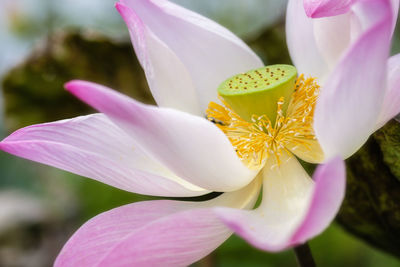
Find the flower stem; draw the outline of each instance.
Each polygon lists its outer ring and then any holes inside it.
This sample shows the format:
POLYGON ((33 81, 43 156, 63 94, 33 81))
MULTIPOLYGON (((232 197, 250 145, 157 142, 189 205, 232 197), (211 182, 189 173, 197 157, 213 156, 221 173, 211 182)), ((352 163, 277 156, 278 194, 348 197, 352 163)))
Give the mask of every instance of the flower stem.
POLYGON ((299 267, 316 267, 316 265, 312 255, 311 250, 307 242, 303 244, 295 247, 294 250, 296 256, 297 262, 299 267))

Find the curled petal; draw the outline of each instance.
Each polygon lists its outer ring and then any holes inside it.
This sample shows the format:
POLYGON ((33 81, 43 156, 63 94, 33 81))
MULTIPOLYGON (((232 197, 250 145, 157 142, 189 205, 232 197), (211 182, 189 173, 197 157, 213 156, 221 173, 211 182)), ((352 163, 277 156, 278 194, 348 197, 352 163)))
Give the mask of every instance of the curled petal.
POLYGON ((338 159, 331 160, 324 165, 320 165, 314 175, 314 181, 312 181, 297 160, 293 156, 284 160, 281 166, 267 166, 263 174, 264 181, 263 198, 261 205, 257 209, 250 211, 241 211, 225 208, 218 208, 217 212, 221 219, 236 233, 258 248, 270 251, 279 251, 306 241, 314 237, 326 228, 334 218, 344 197, 345 187, 345 177, 344 162, 338 159))
POLYGON ((363 1, 357 4, 359 9, 363 10, 364 14, 374 12, 379 15, 366 31, 361 34, 344 55, 333 71, 326 80, 321 92, 316 106, 314 127, 316 135, 327 159, 336 155, 340 155, 345 158, 353 154, 367 139, 375 129, 376 123, 382 106, 385 89, 386 71, 386 62, 389 54, 392 14, 391 7, 389 1, 363 1))
POLYGON ((152 92, 159 106, 175 108, 198 115, 204 114, 209 102, 218 100, 216 88, 226 79, 236 74, 263 66, 261 61, 250 49, 245 43, 228 30, 214 22, 202 16, 168 1, 152 0, 122 0, 115 5, 128 26, 133 44, 137 55, 145 71, 152 92))
POLYGON ((215 125, 203 118, 172 109, 156 107, 142 104, 130 98, 102 86, 93 83, 80 81, 73 81, 66 84, 66 88, 77 97, 105 114, 137 141, 146 152, 176 174, 189 182, 206 189, 213 191, 225 192, 237 190, 248 184, 255 176, 257 172, 249 169, 240 161, 227 137, 215 125))
POLYGON ((54 263, 56 267, 81 266, 186 266, 205 256, 217 247, 231 235, 231 231, 216 217, 212 207, 219 206, 225 206, 233 208, 251 208, 257 199, 260 184, 260 180, 256 180, 246 187, 236 192, 226 193, 214 199, 204 202, 186 202, 165 200, 141 202, 128 205, 100 214, 83 225, 67 242, 54 263))
POLYGON ((291 244, 298 244, 306 242, 309 239, 319 234, 332 222, 340 207, 345 195, 346 178, 345 165, 341 159, 337 157, 327 163, 319 166, 313 176, 313 180, 315 181, 315 186, 313 190, 313 194, 306 215, 303 219, 301 224, 297 229, 295 233, 291 238, 291 244))
POLYGON ((192 196, 206 194, 208 191, 193 185, 181 179, 157 162, 148 158, 140 147, 128 135, 115 125, 104 114, 94 114, 61 121, 30 126, 16 131, 0 143, 0 149, 9 153, 28 159, 59 168, 80 175, 91 178, 121 189, 137 193, 162 196, 192 196))
MULTIPOLYGON (((391 24, 391 35, 394 32, 396 25, 398 15, 399 5, 399 0, 380 0, 376 1, 372 0, 363 0, 367 2, 365 3, 354 4, 351 9, 353 14, 354 14, 354 18, 355 24, 358 24, 359 30, 365 30, 367 29, 381 19, 382 15, 382 7, 381 9, 382 4, 388 5, 391 11, 391 14, 387 14, 391 17, 392 26, 391 24)), ((355 33, 358 31, 355 29, 355 33)))
MULTIPOLYGON (((383 4, 378 1, 370 1, 365 4, 357 4, 356 1, 352 1, 355 2, 348 6, 350 8, 344 13, 338 14, 334 16, 328 16, 313 20, 314 34, 315 41, 319 51, 329 66, 329 69, 332 70, 345 52, 352 44, 355 41, 359 38, 361 34, 369 29, 380 20, 382 20, 382 8, 379 7, 383 4)), ((399 0, 392 0, 391 9, 392 9, 393 17, 392 34, 396 23, 399 0)), ((320 5, 323 1, 319 1, 320 5)))
POLYGON ((382 9, 382 5, 388 5, 392 12, 392 35, 396 24, 399 2, 399 0, 381 0, 377 1, 371 0, 362 1, 350 0, 337 1, 335 0, 304 0, 304 9, 302 5, 302 0, 290 0, 288 7, 287 20, 287 37, 289 50, 293 61, 301 73, 319 78, 320 85, 324 83, 328 73, 331 72, 338 62, 353 43, 364 33, 380 21, 386 14, 386 10, 382 9), (306 17, 306 13, 311 17, 319 19, 311 19, 306 17))

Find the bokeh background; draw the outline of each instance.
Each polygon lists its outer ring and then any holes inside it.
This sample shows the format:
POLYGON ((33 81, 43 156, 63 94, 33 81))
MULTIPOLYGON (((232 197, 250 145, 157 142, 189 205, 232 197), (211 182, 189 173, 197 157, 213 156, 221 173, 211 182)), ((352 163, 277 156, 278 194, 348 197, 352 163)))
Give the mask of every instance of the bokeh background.
MULTIPOLYGON (((2 138, 17 129, 28 125, 88 114, 95 112, 71 96, 63 88, 63 84, 70 79, 86 79, 112 87, 146 103, 154 103, 130 43, 128 32, 114 6, 115 0, 0 0, 0 134, 2 138)), ((65 242, 80 225, 97 214, 115 207, 137 201, 152 199, 151 197, 128 193, 97 182, 49 167, 16 158, 1 152, 0 157, 0 266, 14 267, 25 266, 37 267, 50 266, 65 242)), ((285 42, 284 27, 286 0, 174 0, 178 3, 217 21, 244 39, 266 64, 291 63, 285 42)), ((376 239, 375 233, 383 227, 364 223, 360 229, 351 226, 355 217, 347 218, 345 209, 342 217, 319 236, 309 243, 319 266, 400 266, 398 232, 383 231, 396 240, 388 245, 383 235, 376 239)), ((258 251, 236 236, 232 237, 213 254, 199 262, 194 266, 296 266, 295 256, 291 250, 275 254, 258 251)), ((400 53, 400 35, 397 28, 393 43, 393 53, 400 53)), ((398 132, 400 128, 392 122, 394 130, 398 132)), ((346 205, 354 209, 350 198, 346 205)), ((352 161, 358 164, 359 158, 352 161)))

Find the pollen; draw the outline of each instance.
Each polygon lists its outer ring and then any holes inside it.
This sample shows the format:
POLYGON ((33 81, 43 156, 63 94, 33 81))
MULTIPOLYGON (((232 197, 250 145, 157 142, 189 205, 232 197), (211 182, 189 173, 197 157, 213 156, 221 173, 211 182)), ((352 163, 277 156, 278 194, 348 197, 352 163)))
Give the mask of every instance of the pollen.
POLYGON ((265 115, 253 115, 250 121, 245 120, 236 113, 222 97, 220 97, 221 105, 211 101, 206 112, 208 120, 214 122, 226 135, 230 141, 239 157, 245 165, 252 169, 258 169, 262 168, 269 157, 275 157, 277 164, 281 163, 280 158, 283 152, 289 152, 287 147, 297 147, 301 146, 306 149, 311 149, 309 141, 316 139, 313 127, 313 121, 314 111, 320 88, 314 77, 305 79, 303 74, 297 78, 291 98, 287 100, 282 95, 276 103, 276 118, 269 118, 265 115), (290 102, 285 114, 283 110, 286 101, 290 102))

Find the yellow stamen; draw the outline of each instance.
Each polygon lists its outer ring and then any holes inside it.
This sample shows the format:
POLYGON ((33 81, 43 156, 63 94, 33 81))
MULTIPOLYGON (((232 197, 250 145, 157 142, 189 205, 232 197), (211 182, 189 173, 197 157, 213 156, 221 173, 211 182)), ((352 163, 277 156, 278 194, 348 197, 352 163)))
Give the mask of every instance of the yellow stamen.
POLYGON ((290 100, 286 115, 283 112, 282 107, 286 101, 282 96, 277 103, 277 115, 273 126, 270 119, 266 115, 258 116, 252 115, 251 122, 247 122, 234 112, 228 104, 220 97, 223 106, 211 101, 206 112, 208 120, 215 122, 218 127, 226 134, 233 146, 237 154, 248 167, 252 169, 258 169, 262 167, 267 159, 271 156, 275 157, 279 165, 280 163, 280 157, 284 151, 288 152, 287 147, 290 143, 290 147, 302 146, 309 150, 309 140, 316 140, 313 128, 313 118, 315 105, 319 94, 319 87, 314 78, 304 79, 304 75, 300 75, 296 81, 295 88, 290 100))

